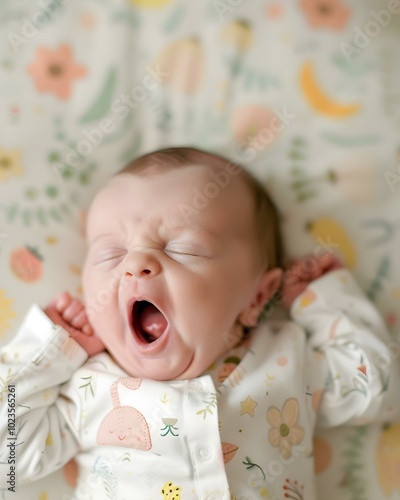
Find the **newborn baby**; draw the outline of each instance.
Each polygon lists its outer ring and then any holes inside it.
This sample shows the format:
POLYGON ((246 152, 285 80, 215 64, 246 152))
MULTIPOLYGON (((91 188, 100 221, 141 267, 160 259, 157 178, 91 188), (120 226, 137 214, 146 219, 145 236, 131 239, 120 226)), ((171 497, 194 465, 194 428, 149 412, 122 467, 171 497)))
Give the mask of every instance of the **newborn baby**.
POLYGON ((155 153, 135 161, 107 183, 94 199, 89 212, 87 226, 88 252, 83 271, 83 284, 86 306, 90 315, 90 325, 83 304, 65 293, 59 297, 45 311, 55 322, 64 326, 91 355, 101 350, 101 343, 85 335, 91 328, 120 366, 131 376, 165 380, 192 378, 201 374, 217 359, 241 340, 243 328, 255 326, 264 305, 278 289, 282 272, 277 263, 281 261, 281 246, 276 212, 267 195, 245 171, 223 159, 196 151, 182 150, 180 160, 171 152, 155 153), (196 198, 203 198, 201 209, 196 207, 196 198))

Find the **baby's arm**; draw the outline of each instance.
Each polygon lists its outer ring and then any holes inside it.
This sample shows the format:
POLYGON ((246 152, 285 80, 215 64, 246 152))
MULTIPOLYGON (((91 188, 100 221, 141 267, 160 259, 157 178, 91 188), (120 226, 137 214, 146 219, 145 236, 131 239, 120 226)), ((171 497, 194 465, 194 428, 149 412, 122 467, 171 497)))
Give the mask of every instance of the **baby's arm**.
POLYGON ((400 364, 389 348, 394 342, 391 338, 380 315, 358 286, 350 273, 344 269, 335 269, 331 271, 327 272, 308 284, 298 295, 292 290, 294 298, 291 302, 291 316, 306 330, 308 341, 308 353, 306 362, 309 384, 315 387, 319 384, 324 391, 319 407, 319 424, 323 426, 334 426, 346 423, 365 423, 372 421, 398 420, 400 401, 397 390, 400 385, 400 364))
POLYGON ((47 315, 54 323, 63 327, 78 344, 85 349, 89 356, 93 356, 104 350, 104 345, 99 338, 95 336, 87 317, 84 305, 79 299, 73 298, 67 291, 54 298, 44 310, 47 315))
POLYGON ((63 328, 54 325, 39 307, 32 306, 14 339, 0 350, 0 490, 8 488, 7 475, 10 471, 10 466, 15 465, 19 482, 38 479, 62 467, 79 450, 78 435, 68 424, 65 414, 58 409, 57 402, 62 384, 69 380, 78 368, 84 364, 88 356, 85 350, 78 345, 63 328), (14 464, 13 462, 15 449, 18 452, 14 464))

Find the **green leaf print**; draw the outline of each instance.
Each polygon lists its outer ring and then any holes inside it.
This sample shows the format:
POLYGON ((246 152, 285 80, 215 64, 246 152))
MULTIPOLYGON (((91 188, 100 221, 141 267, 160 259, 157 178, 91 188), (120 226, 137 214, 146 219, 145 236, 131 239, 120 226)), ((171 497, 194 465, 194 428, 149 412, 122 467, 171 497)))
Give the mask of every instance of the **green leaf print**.
POLYGON ((203 401, 204 404, 205 402, 205 408, 197 412, 196 415, 202 415, 204 419, 206 418, 208 414, 213 415, 212 407, 213 408, 217 408, 217 396, 214 392, 209 398, 207 401, 203 401))
POLYGON ((82 124, 93 121, 98 120, 108 113, 111 105, 111 101, 117 78, 117 72, 116 68, 112 68, 109 72, 105 82, 102 88, 100 93, 80 120, 82 124))

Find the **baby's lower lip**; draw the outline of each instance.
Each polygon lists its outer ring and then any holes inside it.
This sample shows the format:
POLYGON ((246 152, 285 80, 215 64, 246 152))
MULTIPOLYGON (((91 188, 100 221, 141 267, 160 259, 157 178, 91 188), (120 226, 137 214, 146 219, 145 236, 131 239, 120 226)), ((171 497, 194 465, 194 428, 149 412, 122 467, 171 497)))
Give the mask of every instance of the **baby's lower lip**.
MULTIPOLYGON (((131 334, 134 340, 137 349, 144 354, 148 355, 159 354, 166 346, 169 338, 171 329, 169 323, 163 333, 159 337, 155 339, 150 342, 142 337, 135 329, 133 320, 131 315, 130 326, 131 334)), ((133 304, 130 309, 132 310, 133 304)))
POLYGON ((132 332, 135 342, 139 350, 144 354, 156 354, 161 352, 165 348, 168 341, 169 335, 169 326, 160 337, 149 343, 144 341, 140 339, 136 332, 132 332))

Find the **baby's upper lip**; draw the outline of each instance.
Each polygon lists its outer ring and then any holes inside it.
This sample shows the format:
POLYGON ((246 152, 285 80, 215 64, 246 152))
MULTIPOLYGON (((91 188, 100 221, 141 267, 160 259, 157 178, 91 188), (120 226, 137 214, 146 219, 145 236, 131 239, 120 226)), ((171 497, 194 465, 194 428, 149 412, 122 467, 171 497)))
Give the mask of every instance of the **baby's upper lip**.
POLYGON ((156 307, 165 315, 165 314, 157 299, 146 294, 142 294, 138 295, 135 295, 131 297, 128 301, 128 312, 132 312, 133 305, 137 302, 142 301, 146 301, 152 304, 156 307))

